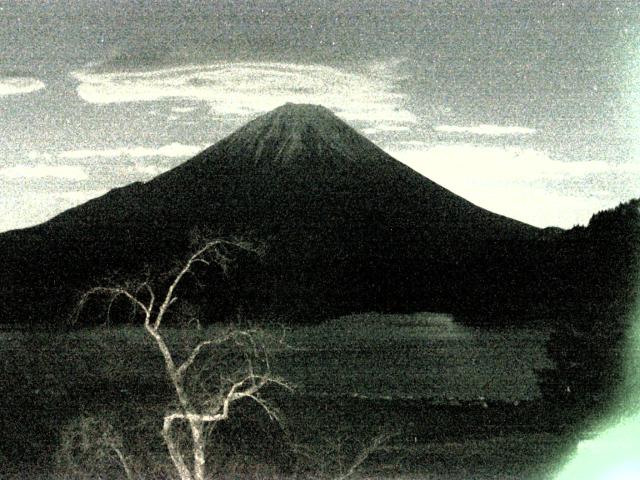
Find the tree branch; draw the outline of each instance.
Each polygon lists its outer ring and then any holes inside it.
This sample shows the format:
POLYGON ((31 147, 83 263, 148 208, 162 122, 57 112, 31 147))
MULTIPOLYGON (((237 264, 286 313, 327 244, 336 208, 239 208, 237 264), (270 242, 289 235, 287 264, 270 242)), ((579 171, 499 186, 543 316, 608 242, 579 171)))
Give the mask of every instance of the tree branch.
MULTIPOLYGON (((140 308, 144 313, 144 327, 154 340, 164 359, 165 369, 176 394, 180 410, 164 415, 162 434, 172 461, 182 480, 205 480, 205 446, 203 442, 202 429, 204 423, 222 421, 228 418, 231 404, 243 398, 249 398, 258 403, 272 419, 278 420, 277 412, 265 401, 258 396, 258 391, 271 382, 291 389, 283 380, 271 376, 269 360, 266 349, 258 347, 253 337, 254 331, 230 332, 213 339, 201 341, 190 351, 186 359, 177 365, 160 329, 164 317, 171 305, 177 301, 176 290, 186 274, 194 274, 192 268, 196 264, 210 265, 215 262, 225 273, 230 259, 225 247, 229 246, 247 251, 256 251, 250 244, 242 241, 217 239, 206 243, 188 258, 170 283, 162 297, 158 298, 148 280, 130 289, 123 287, 95 287, 84 294, 79 303, 78 314, 91 295, 107 294, 112 296, 110 307, 118 296, 125 296, 136 309, 140 308), (184 377, 206 347, 213 345, 221 345, 235 340, 235 346, 241 349, 244 358, 243 375, 240 380, 233 381, 226 391, 222 388, 210 408, 206 408, 207 402, 199 403, 186 388, 184 377), (173 425, 177 419, 188 422, 191 432, 193 459, 193 469, 188 466, 174 437, 173 425), (266 367, 266 373, 256 373, 255 368, 261 370, 266 367), (205 258, 209 251, 213 257, 205 258), (156 301, 161 303, 156 307, 156 301)), ((115 450, 128 476, 131 472, 121 451, 115 450)))
POLYGON ((377 451, 384 449, 385 443, 394 435, 386 434, 381 434, 373 438, 373 439, 369 445, 362 449, 350 466, 347 472, 337 478, 337 480, 344 480, 353 475, 356 471, 371 455, 377 451))
POLYGON ((115 299, 119 296, 124 296, 135 306, 141 308, 145 315, 145 323, 149 320, 151 313, 150 307, 146 305, 139 299, 124 288, 114 287, 95 287, 84 293, 79 302, 76 312, 76 316, 79 315, 84 305, 89 299, 91 296, 101 294, 107 294, 112 296, 109 308, 115 299))
POLYGON ((210 340, 203 341, 196 345, 192 350, 190 354, 186 360, 178 367, 177 373, 179 376, 183 376, 189 367, 193 364, 201 350, 206 346, 213 345, 220 345, 230 340, 234 335, 233 333, 230 333, 221 338, 210 340))
POLYGON ((121 449, 114 445, 112 445, 112 448, 116 454, 125 472, 126 478, 129 480, 134 480, 134 477, 133 472, 130 467, 121 449))
MULTIPOLYGON (((191 256, 186 263, 178 273, 168 289, 163 302, 160 307, 155 320, 154 328, 158 329, 167 310, 173 301, 174 291, 183 278, 191 269, 194 263, 198 262, 202 262, 208 265, 210 263, 206 260, 201 258, 207 251, 214 250, 221 245, 231 245, 248 251, 252 250, 250 244, 243 242, 237 242, 220 239, 208 242, 191 256)), ((224 269, 224 265, 218 260, 219 265, 224 269)))

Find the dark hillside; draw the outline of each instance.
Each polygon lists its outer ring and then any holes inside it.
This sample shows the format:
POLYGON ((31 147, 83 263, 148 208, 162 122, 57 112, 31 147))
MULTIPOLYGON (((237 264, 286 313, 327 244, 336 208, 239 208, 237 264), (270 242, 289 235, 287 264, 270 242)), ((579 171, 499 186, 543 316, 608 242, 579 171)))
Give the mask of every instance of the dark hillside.
MULTIPOLYGON (((145 268, 154 273, 164 272, 189 252, 191 233, 196 229, 219 235, 243 237, 263 244, 267 251, 260 263, 240 261, 234 282, 216 282, 218 298, 225 298, 225 304, 214 304, 217 316, 233 315, 238 307, 292 317, 298 321, 358 311, 471 310, 480 300, 493 310, 504 283, 503 265, 517 272, 522 261, 521 250, 543 234, 536 228, 484 210, 445 189, 393 159, 323 107, 288 104, 258 118, 190 160, 148 182, 131 184, 63 213, 38 227, 0 234, 0 249, 6 264, 0 275, 0 314, 3 322, 55 323, 65 318, 77 293, 107 276, 131 276, 145 268)), ((522 303, 521 278, 513 285, 515 310, 522 303)), ((512 278, 530 275, 526 270, 512 278)))
POLYGON ((627 358, 628 341, 639 321, 638 310, 640 279, 640 200, 636 199, 622 204, 614 209, 597 213, 586 227, 576 227, 558 239, 554 254, 558 261, 557 277, 553 284, 554 294, 549 301, 555 306, 556 326, 548 345, 548 352, 556 368, 543 372, 541 385, 544 395, 558 406, 578 405, 583 415, 587 417, 595 412, 603 413, 603 407, 610 406, 612 400, 623 401, 637 407, 637 397, 621 391, 625 377, 624 365, 627 358))

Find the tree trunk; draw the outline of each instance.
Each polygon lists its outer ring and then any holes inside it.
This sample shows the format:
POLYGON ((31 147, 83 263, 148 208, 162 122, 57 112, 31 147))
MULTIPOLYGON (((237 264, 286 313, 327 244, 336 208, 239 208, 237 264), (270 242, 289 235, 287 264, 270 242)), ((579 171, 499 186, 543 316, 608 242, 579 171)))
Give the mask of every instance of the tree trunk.
POLYGON ((194 475, 194 480, 205 480, 205 444, 203 436, 203 422, 199 420, 194 420, 190 422, 192 434, 194 465, 193 469, 194 475))
POLYGON ((165 417, 162 433, 171 458, 179 474, 181 480, 194 480, 193 476, 186 464, 178 447, 175 443, 173 438, 171 429, 172 425, 172 419, 168 417, 165 417))

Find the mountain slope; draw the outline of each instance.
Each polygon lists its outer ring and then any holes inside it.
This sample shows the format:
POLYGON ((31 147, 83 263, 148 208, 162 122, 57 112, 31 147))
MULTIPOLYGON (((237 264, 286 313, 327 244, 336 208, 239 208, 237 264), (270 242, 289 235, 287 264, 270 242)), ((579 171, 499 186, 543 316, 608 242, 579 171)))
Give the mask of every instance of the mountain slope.
POLYGON ((153 273, 163 272, 189 252, 191 231, 197 229, 217 235, 235 235, 263 243, 268 251, 260 264, 240 261, 237 277, 226 283, 213 277, 221 301, 210 298, 210 314, 226 314, 239 307, 304 319, 362 310, 454 309, 461 282, 471 282, 487 268, 487 262, 513 243, 537 237, 538 229, 480 208, 414 172, 382 151, 322 106, 287 104, 258 118, 185 163, 145 183, 136 183, 116 190, 63 213, 38 227, 0 234, 0 249, 7 263, 1 275, 2 321, 44 323, 58 321, 66 315, 76 294, 108 275, 131 276, 145 267, 153 273))

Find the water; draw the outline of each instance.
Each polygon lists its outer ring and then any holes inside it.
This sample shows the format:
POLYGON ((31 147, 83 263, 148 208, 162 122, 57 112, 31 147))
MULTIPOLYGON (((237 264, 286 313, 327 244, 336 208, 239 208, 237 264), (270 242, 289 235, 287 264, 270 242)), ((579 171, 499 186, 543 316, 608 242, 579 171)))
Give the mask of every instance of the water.
POLYGON ((550 366, 544 346, 549 332, 532 328, 512 328, 472 327, 460 325, 449 315, 423 313, 410 315, 390 315, 368 314, 348 316, 318 326, 294 328, 289 339, 292 350, 286 357, 279 358, 279 364, 302 392, 313 394, 336 394, 378 398, 407 398, 430 399, 441 402, 477 400, 481 397, 492 400, 516 401, 536 398, 539 394, 535 370, 550 366))

